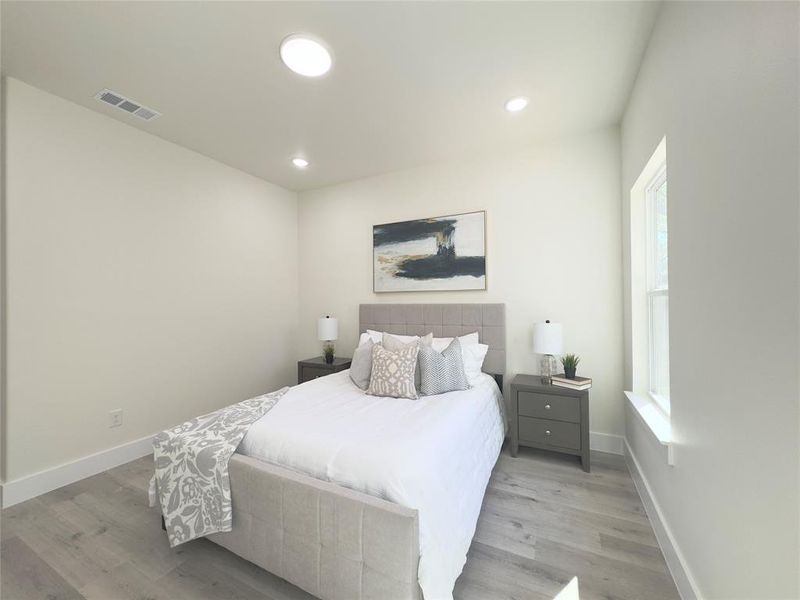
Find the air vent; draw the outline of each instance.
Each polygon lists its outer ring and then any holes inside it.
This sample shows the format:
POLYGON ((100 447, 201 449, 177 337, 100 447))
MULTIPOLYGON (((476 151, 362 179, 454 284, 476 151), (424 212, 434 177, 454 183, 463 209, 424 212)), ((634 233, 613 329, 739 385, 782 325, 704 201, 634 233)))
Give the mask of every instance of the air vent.
POLYGON ((121 94, 107 89, 105 89, 94 96, 97 100, 115 107, 146 121, 151 121, 161 116, 161 113, 153 109, 144 106, 139 103, 125 97, 121 94))
POLYGON ((144 107, 140 107, 134 114, 139 117, 145 120, 149 120, 159 117, 159 113, 144 107))
POLYGON ((121 97, 107 91, 99 93, 99 99, 105 102, 115 106, 122 102, 123 100, 121 97))
POLYGON ((127 100, 125 100, 117 107, 128 112, 133 113, 138 110, 141 106, 137 104, 131 102, 127 100))

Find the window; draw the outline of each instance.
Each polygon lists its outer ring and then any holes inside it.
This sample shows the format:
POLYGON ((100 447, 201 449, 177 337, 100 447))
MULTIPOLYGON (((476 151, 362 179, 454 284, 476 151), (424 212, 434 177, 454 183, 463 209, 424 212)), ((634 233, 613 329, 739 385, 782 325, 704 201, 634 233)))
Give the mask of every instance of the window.
POLYGON ((667 179, 666 164, 663 164, 645 191, 647 240, 646 275, 646 294, 647 298, 648 328, 649 392, 663 410, 669 414, 669 306, 668 283, 668 233, 667 210, 667 179))
POLYGON ((668 201, 666 138, 658 146, 631 190, 630 219, 630 287, 632 392, 640 406, 652 405, 652 410, 668 423, 670 410, 669 351, 668 201))

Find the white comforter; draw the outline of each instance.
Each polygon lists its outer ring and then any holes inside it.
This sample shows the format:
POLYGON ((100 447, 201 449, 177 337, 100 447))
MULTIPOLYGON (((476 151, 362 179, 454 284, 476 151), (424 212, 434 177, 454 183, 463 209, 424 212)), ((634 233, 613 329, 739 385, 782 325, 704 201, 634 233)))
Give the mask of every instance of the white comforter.
POLYGON ((293 387, 270 412, 252 425, 238 449, 240 453, 373 495, 418 510, 420 534, 419 582, 426 600, 450 599, 456 579, 462 570, 475 529, 487 483, 499 454, 505 431, 502 396, 490 375, 482 375, 479 384, 468 390, 410 400, 369 396, 352 384, 346 370, 293 387))

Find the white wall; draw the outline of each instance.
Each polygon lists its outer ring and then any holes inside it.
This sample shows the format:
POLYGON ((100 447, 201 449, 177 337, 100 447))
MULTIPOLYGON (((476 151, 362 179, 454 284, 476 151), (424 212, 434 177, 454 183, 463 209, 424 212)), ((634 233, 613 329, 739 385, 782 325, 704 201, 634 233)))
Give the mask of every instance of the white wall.
POLYGON ((622 434, 622 343, 621 252, 618 129, 610 128, 576 138, 541 145, 527 151, 466 162, 442 164, 398 172, 304 193, 300 197, 300 353, 309 357, 320 353, 315 329, 318 316, 329 314, 339 317, 339 354, 350 355, 357 341, 359 302, 505 302, 507 306, 508 374, 538 371, 538 360, 531 350, 532 323, 547 318, 564 323, 566 350, 582 355, 580 372, 595 378, 591 398, 592 431, 622 434), (373 224, 480 210, 487 210, 487 291, 392 293, 372 293, 372 228, 373 224))
MULTIPOLYGON (((676 466, 668 467, 663 452, 632 413, 627 410, 627 438, 702 597, 722 599, 798 598, 799 536, 798 449, 798 307, 798 5, 794 3, 664 3, 622 124, 623 233, 628 233, 629 190, 662 137, 666 134, 669 195, 671 399, 676 466)), ((630 305, 626 305, 626 387, 631 386, 630 305)), ((624 241, 627 301, 630 258, 629 238, 624 241)))
POLYGON ((297 195, 10 78, 6 97, 7 307, 7 398, 5 432, 6 480, 12 480, 148 435, 190 417, 294 381, 297 280, 297 195), (124 426, 109 429, 109 410, 123 408, 124 426))

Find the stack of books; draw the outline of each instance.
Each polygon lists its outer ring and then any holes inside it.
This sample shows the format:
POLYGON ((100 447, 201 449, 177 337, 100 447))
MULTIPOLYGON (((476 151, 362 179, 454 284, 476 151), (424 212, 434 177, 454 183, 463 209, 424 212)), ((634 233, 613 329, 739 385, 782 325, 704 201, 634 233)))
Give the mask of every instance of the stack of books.
POLYGON ((552 385, 575 390, 588 390, 592 385, 592 378, 576 377, 573 379, 568 379, 562 374, 552 376, 552 385))

